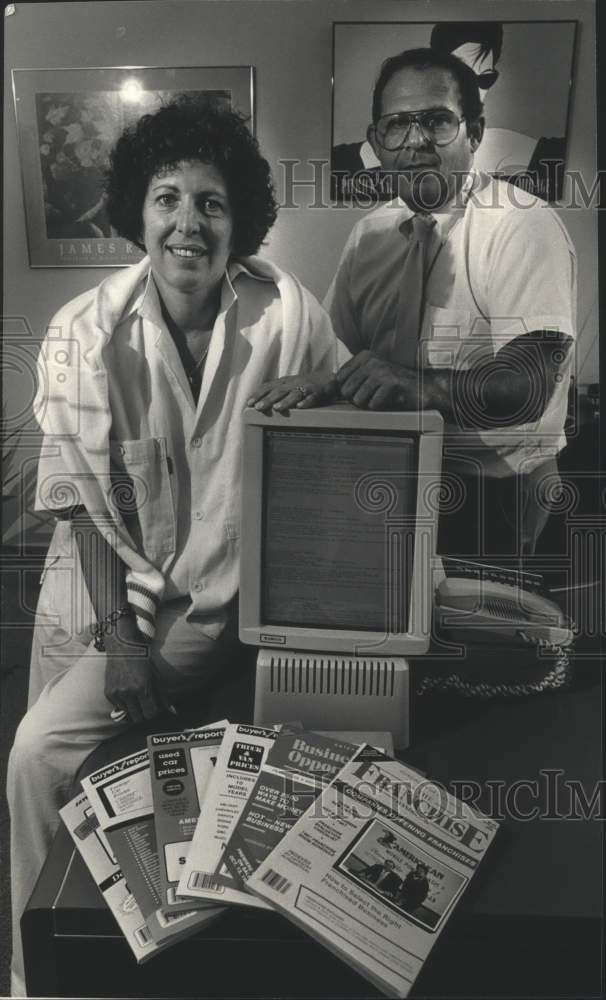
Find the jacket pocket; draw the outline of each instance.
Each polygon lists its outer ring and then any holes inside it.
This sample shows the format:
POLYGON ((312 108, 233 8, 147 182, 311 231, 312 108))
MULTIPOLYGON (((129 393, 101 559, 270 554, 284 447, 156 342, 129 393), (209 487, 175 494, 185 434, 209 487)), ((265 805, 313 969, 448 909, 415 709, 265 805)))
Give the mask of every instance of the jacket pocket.
POLYGON ((111 505, 122 517, 133 539, 143 555, 153 562, 163 559, 175 551, 176 522, 169 464, 165 438, 148 438, 133 440, 110 440, 111 478, 111 505))

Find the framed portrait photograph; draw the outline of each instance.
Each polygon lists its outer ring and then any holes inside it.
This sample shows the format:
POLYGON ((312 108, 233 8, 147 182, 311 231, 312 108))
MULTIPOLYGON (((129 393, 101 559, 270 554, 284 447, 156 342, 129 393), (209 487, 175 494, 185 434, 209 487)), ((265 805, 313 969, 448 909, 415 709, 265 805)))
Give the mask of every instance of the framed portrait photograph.
POLYGON ((111 149, 124 128, 182 93, 234 109, 246 115, 254 132, 253 70, 251 66, 229 67, 114 67, 79 69, 15 69, 12 74, 30 263, 31 267, 112 267, 131 264, 142 257, 142 251, 112 231, 105 209, 104 180, 111 149))
POLYGON ((573 20, 528 21, 457 21, 403 23, 385 22, 337 22, 333 24, 333 104, 331 158, 331 191, 333 200, 340 202, 386 201, 397 195, 390 175, 381 171, 380 159, 366 136, 372 117, 372 93, 384 60, 408 49, 427 48, 457 56, 474 70, 484 105, 485 131, 474 161, 475 168, 511 182, 548 201, 557 201, 561 196, 564 177, 577 22, 573 20))

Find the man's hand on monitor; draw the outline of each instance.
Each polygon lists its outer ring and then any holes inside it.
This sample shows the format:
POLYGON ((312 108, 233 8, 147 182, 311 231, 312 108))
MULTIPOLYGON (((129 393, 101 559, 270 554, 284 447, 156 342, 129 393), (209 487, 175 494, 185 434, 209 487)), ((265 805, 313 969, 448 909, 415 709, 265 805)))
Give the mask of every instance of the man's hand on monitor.
POLYGON ((262 411, 275 410, 279 412, 285 412, 292 408, 303 409, 325 404, 332 402, 339 398, 339 388, 335 376, 328 375, 324 372, 287 376, 264 383, 255 392, 248 400, 248 405, 262 411))
POLYGON ((422 408, 420 404, 422 386, 419 373, 400 365, 385 360, 368 350, 360 352, 348 361, 340 368, 335 377, 339 387, 341 397, 361 408, 376 410, 386 409, 411 410, 422 408))

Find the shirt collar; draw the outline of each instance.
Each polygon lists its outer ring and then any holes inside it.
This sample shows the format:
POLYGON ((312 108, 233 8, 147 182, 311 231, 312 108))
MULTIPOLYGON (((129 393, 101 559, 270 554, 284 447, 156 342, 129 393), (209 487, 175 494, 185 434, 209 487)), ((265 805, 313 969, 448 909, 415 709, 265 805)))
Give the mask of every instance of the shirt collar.
MULTIPOLYGON (((455 197, 450 203, 431 213, 436 223, 436 228, 441 240, 445 241, 455 224, 463 215, 469 200, 478 183, 479 177, 477 172, 472 166, 461 188, 455 197)), ((395 201, 407 212, 398 227, 403 235, 408 236, 410 232, 408 224, 415 213, 406 204, 399 196, 395 201)))
MULTIPOLYGON (((139 294, 134 300, 130 312, 137 311, 141 317, 150 320, 153 324, 161 329, 165 328, 165 322, 162 315, 162 308, 158 290, 150 268, 145 282, 139 294)), ((221 289, 219 312, 225 314, 238 298, 236 289, 237 279, 243 274, 256 280, 267 281, 272 279, 254 273, 241 260, 232 260, 228 265, 223 277, 221 289)))
POLYGON ((380 168, 380 161, 376 156, 369 141, 367 140, 362 143, 360 150, 360 158, 364 169, 375 169, 380 168))
POLYGON ((148 319, 162 330, 165 325, 163 318, 159 294, 150 268, 144 287, 138 300, 134 305, 135 308, 141 317, 148 319))

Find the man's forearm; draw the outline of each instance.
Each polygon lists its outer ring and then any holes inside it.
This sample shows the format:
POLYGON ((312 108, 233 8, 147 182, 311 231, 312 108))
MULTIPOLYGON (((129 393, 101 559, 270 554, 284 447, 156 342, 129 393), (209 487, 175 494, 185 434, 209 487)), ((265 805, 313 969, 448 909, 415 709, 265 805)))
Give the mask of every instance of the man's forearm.
POLYGON ((406 371, 402 379, 402 384, 397 392, 395 401, 397 409, 412 410, 436 409, 448 420, 453 421, 453 379, 454 373, 447 370, 437 369, 436 370, 406 371))
POLYGON ((398 408, 417 410, 437 409, 447 421, 467 429, 475 427, 482 428, 513 426, 522 422, 539 418, 544 406, 529 405, 528 379, 505 379, 475 370, 460 372, 437 369, 420 371, 406 381, 399 394, 398 408))
POLYGON ((496 357, 488 356, 467 370, 434 369, 426 368, 415 370, 384 359, 365 349, 345 364, 336 375, 342 397, 361 407, 373 409, 393 409, 410 410, 438 409, 447 421, 463 428, 490 428, 514 426, 536 421, 541 417, 558 381, 563 378, 562 369, 571 341, 568 336, 539 331, 518 338, 499 351, 496 357))
POLYGON ((401 401, 408 399, 408 406, 420 409, 438 409, 447 420, 464 428, 489 428, 513 426, 539 420, 554 390, 556 382, 562 378, 561 367, 570 348, 571 338, 566 335, 536 331, 519 337, 504 348, 493 358, 487 358, 467 370, 423 369, 417 373, 407 372, 402 384, 401 401))
POLYGON ((398 408, 419 410, 434 409, 439 411, 447 421, 463 428, 488 428, 513 426, 538 420, 543 412, 550 393, 545 382, 533 377, 532 372, 506 372, 486 366, 455 372, 444 369, 425 369, 406 377, 398 394, 398 408))

